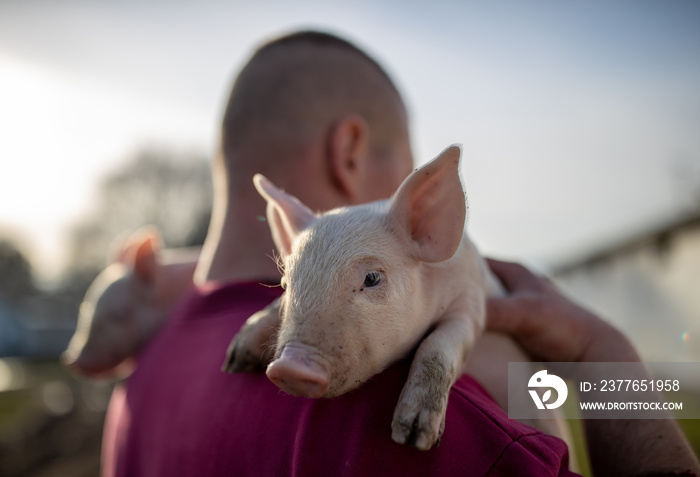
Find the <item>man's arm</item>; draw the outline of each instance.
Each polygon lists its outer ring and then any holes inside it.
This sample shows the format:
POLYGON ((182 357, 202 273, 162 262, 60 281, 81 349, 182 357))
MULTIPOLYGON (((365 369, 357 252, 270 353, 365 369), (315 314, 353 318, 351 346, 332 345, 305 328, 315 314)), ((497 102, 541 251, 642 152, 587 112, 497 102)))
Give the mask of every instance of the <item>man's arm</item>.
MULTIPOLYGON (((491 269, 502 281, 508 292, 508 296, 489 299, 487 311, 487 329, 510 334, 537 360, 558 362, 639 362, 640 358, 629 340, 618 330, 595 315, 567 299, 547 280, 536 276, 520 265, 492 260, 487 260, 491 269)), ((606 420, 590 419, 584 421, 591 463, 596 476, 693 475, 700 473, 700 466, 684 436, 672 418, 649 420, 606 420)))

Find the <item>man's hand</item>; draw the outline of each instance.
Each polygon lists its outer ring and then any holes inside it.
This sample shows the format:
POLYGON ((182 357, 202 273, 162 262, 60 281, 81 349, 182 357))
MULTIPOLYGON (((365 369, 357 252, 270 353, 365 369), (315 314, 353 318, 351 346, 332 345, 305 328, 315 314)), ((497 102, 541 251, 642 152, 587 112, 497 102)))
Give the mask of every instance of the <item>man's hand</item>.
POLYGON ((487 260, 489 266, 493 272, 502 282, 508 293, 505 297, 492 297, 487 304, 487 329, 512 335, 533 358, 542 361, 567 362, 598 361, 640 361, 629 340, 616 329, 593 314, 564 297, 549 280, 538 277, 521 265, 493 260, 487 260))
MULTIPOLYGON (((512 335, 535 359, 554 362, 619 361, 631 362, 640 360, 631 343, 622 333, 590 312, 568 300, 547 280, 536 276, 521 265, 488 259, 489 266, 506 288, 507 296, 489 299, 487 310, 487 329, 512 335)), ((613 420, 591 419, 584 421, 592 467, 596 476, 677 475, 698 475, 700 467, 687 441, 672 418, 668 419, 648 420, 613 420)))

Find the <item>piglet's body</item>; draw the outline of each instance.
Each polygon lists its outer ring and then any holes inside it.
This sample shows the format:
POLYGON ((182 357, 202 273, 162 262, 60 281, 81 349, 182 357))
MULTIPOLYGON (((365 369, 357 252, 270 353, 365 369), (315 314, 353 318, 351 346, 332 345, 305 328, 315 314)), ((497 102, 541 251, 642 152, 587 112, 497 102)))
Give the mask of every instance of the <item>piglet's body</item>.
MULTIPOLYGON (((267 376, 283 390, 291 394, 315 398, 336 396, 354 389, 392 363, 416 349, 409 375, 396 407, 392 425, 392 439, 426 450, 438 442, 443 430, 449 389, 463 370, 471 348, 485 325, 485 296, 496 291, 482 259, 465 233, 466 203, 459 175, 460 148, 452 146, 408 177, 391 200, 337 209, 318 216, 258 174, 255 185, 268 202, 268 218, 274 239, 283 261, 285 292, 280 301, 280 320, 274 359, 267 368, 267 376)), ((264 320, 247 324, 233 341, 225 367, 236 372, 253 368, 247 364, 251 355, 260 355, 259 348, 250 350, 250 343, 263 344, 277 325, 269 313, 264 320)))

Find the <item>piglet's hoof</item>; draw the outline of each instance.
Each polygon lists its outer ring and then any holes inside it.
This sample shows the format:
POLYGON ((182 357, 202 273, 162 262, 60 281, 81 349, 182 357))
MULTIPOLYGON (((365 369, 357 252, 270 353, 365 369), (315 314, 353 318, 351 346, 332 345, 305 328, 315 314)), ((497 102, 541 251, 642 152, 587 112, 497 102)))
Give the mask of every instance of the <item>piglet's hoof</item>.
POLYGON ((400 403, 396 410, 392 424, 392 439, 399 444, 411 445, 420 450, 428 450, 439 445, 442 434, 444 430, 445 420, 444 411, 435 409, 424 408, 406 403, 402 405, 400 403))
POLYGON ((399 444, 411 445, 420 450, 427 450, 438 445, 444 430, 447 404, 449 392, 452 382, 448 368, 439 356, 433 356, 413 362, 409 378, 403 389, 394 413, 392 424, 392 439, 399 444))
POLYGON ((227 350, 227 355, 222 367, 222 371, 233 373, 255 372, 264 371, 273 358, 275 350, 275 340, 280 319, 279 314, 280 299, 277 299, 265 308, 251 316, 231 342, 227 350))

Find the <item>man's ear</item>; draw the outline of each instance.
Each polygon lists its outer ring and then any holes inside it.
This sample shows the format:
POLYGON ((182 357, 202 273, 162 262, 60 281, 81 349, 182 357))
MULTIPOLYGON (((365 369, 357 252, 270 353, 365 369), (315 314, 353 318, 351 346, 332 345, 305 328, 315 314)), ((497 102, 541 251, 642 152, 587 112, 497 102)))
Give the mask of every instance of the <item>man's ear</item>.
POLYGON ((446 149, 434 159, 413 172, 403 182, 392 199, 389 216, 398 222, 400 229, 406 232, 413 243, 417 245, 419 259, 429 262, 443 261, 453 256, 461 242, 466 218, 466 197, 459 174, 461 147, 453 145, 446 149))
POLYGON ((292 244, 297 235, 303 230, 311 225, 316 219, 316 215, 297 199, 279 189, 261 174, 256 174, 253 179, 256 189, 267 202, 266 214, 274 242, 280 254, 285 257, 291 253, 292 244))
POLYGON ((348 203, 356 203, 360 193, 362 175, 366 173, 366 160, 368 159, 369 127, 366 121, 359 115, 353 114, 343 118, 333 125, 330 131, 328 149, 330 170, 334 182, 348 199, 348 203))

